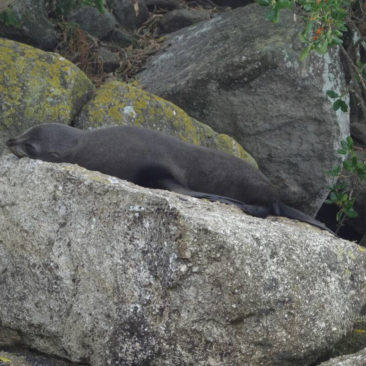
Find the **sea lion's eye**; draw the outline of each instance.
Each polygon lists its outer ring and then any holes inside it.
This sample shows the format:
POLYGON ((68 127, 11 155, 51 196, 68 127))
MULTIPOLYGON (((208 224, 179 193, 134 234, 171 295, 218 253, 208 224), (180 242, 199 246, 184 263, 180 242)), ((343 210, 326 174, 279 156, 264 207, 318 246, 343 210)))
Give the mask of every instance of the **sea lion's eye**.
POLYGON ((30 143, 25 143, 25 149, 27 154, 29 155, 33 155, 36 151, 35 146, 30 143))

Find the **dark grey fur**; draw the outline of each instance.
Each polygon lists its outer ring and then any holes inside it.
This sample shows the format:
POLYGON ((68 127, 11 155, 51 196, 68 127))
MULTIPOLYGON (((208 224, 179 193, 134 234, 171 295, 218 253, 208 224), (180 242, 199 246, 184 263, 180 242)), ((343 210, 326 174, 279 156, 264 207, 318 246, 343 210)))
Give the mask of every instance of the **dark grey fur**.
POLYGON ((17 138, 8 140, 7 145, 12 152, 19 157, 25 156, 51 162, 65 162, 74 163, 91 170, 99 171, 146 187, 164 189, 196 197, 237 205, 245 212, 255 216, 264 217, 271 215, 282 216, 306 222, 329 231, 323 224, 309 216, 280 202, 277 193, 267 178, 259 171, 243 160, 221 152, 185 143, 175 138, 147 129, 121 126, 85 131, 60 124, 44 124, 30 129, 17 138))

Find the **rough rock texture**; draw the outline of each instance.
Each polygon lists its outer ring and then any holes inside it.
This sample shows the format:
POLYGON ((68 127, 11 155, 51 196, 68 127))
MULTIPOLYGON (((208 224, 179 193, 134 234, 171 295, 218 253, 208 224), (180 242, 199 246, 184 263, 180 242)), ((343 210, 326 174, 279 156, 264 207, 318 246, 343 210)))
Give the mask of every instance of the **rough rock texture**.
POLYGON ((114 53, 107 48, 105 47, 100 47, 97 52, 99 61, 102 63, 103 68, 104 72, 108 72, 106 73, 112 72, 120 66, 120 60, 119 56, 115 53, 114 53))
POLYGON ((169 10, 177 9, 179 8, 183 8, 185 5, 184 1, 180 0, 144 0, 144 2, 147 7, 150 11, 153 11, 158 8, 169 10))
POLYGON ((107 0, 107 6, 112 12, 116 18, 120 25, 127 29, 132 30, 137 28, 142 25, 144 21, 148 18, 149 14, 147 7, 143 0, 138 0, 134 1, 128 0, 107 0))
POLYGON ((17 0, 12 4, 11 9, 13 16, 17 22, 16 26, 5 25, 0 22, 0 35, 15 40, 17 40, 28 43, 45 50, 51 50, 57 45, 57 34, 54 26, 47 17, 44 2, 44 0, 17 0))
POLYGON ((132 35, 126 31, 119 29, 115 29, 108 35, 107 40, 120 47, 127 47, 129 46, 138 47, 138 39, 133 35, 132 35))
POLYGON ((231 7, 234 8, 247 5, 254 2, 254 0, 212 0, 212 2, 221 6, 231 7))
POLYGON ((141 86, 181 107, 189 115, 209 125, 219 132, 226 133, 234 138, 255 157, 261 169, 282 192, 284 201, 312 215, 319 209, 328 192, 326 187, 333 180, 326 174, 337 162, 336 152, 340 141, 348 135, 348 115, 334 112, 325 91, 329 89, 337 91, 343 90, 344 84, 340 62, 335 53, 322 56, 313 55, 300 64, 297 58, 303 47, 299 43, 291 12, 281 12, 281 21, 275 25, 264 19, 267 10, 252 4, 219 15, 210 20, 179 31, 167 37, 165 49, 150 58, 144 71, 136 76, 141 86))
POLYGON ((102 39, 109 35, 113 31, 117 24, 117 22, 113 15, 106 10, 102 15, 95 7, 87 6, 83 6, 72 11, 68 17, 68 21, 74 22, 80 25, 81 28, 97 38, 102 39))
POLYGON ((366 349, 364 349, 359 352, 354 354, 342 356, 332 359, 326 362, 321 363, 319 366, 365 366, 366 364, 366 349))
POLYGON ((202 9, 177 9, 167 13, 163 15, 159 22, 159 27, 160 33, 168 33, 173 32, 177 30, 191 25, 210 18, 210 14, 209 11, 202 9))
POLYGON ((183 110, 169 102, 130 84, 115 81, 111 81, 101 86, 96 92, 94 96, 82 110, 81 114, 78 117, 75 126, 83 129, 91 127, 96 127, 112 125, 123 125, 140 126, 157 130, 176 137, 186 142, 208 147, 223 151, 234 155, 243 159, 256 166, 257 166, 254 160, 235 140, 224 134, 219 134, 214 131, 208 126, 188 116, 183 110))
POLYGON ((352 327, 352 321, 366 302, 366 254, 363 248, 305 224, 283 219, 265 220, 245 215, 233 207, 201 201, 167 192, 144 189, 123 181, 67 164, 53 164, 7 156, 0 157, 0 300, 0 325, 18 332, 23 343, 37 350, 97 366, 112 365, 229 365, 233 366, 254 365, 308 365, 352 327))
MULTIPOLYGON (((16 42, 0 38, 0 99, 1 103, 0 114, 0 130, 4 131, 0 135, 3 138, 16 135, 37 123, 52 122, 69 123, 88 98, 88 95, 94 88, 91 82, 82 71, 73 64, 57 54, 47 52, 16 42)), ((0 154, 4 149, 4 140, 0 140, 0 154)))

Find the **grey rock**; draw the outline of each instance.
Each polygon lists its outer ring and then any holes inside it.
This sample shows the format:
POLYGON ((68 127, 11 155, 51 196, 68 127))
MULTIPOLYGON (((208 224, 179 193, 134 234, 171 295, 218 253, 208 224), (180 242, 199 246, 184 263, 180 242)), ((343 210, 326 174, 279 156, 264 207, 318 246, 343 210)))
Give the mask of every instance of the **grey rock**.
POLYGON ((281 22, 273 24, 265 19, 266 9, 252 4, 247 6, 223 13, 209 20, 179 31, 166 38, 166 48, 149 59, 145 70, 136 76, 141 86, 181 107, 189 115, 209 125, 219 132, 225 133, 233 137, 255 157, 261 169, 279 189, 283 194, 282 200, 312 215, 317 211, 328 194, 326 187, 334 181, 326 174, 338 161, 336 151, 340 143, 349 133, 349 119, 347 113, 335 113, 325 92, 329 89, 341 92, 345 85, 337 50, 323 56, 312 55, 299 64, 298 57, 303 47, 297 39, 298 29, 294 23, 290 12, 281 12, 281 22))
POLYGON ((83 6, 78 8, 71 12, 67 18, 68 20, 79 24, 81 28, 97 38, 102 39, 106 37, 114 30, 118 23, 112 14, 106 11, 102 14, 94 7, 87 6, 83 6))
POLYGON ((318 366, 365 366, 366 364, 366 348, 356 353, 348 355, 338 357, 322 363, 318 366))
POLYGON ((215 4, 216 4, 220 6, 230 7, 235 8, 244 6, 255 2, 254 0, 210 0, 215 4))
POLYGON ((16 26, 5 25, 0 22, 0 36, 25 43, 27 43, 44 50, 53 50, 57 43, 57 35, 54 25, 48 20, 43 0, 17 0, 12 4, 11 9, 13 15, 17 23, 16 26))
POLYGON ((104 72, 108 72, 106 73, 112 72, 119 67, 120 61, 119 56, 108 49, 108 48, 104 47, 100 47, 98 50, 98 58, 103 68, 104 72))
POLYGON ((177 9, 171 11, 167 13, 160 19, 159 23, 159 27, 160 33, 168 33, 176 31, 180 29, 199 22, 210 18, 210 13, 206 10, 202 9, 196 10, 198 9, 177 9))
POLYGON ((142 25, 144 21, 148 19, 149 13, 147 7, 143 0, 137 0, 138 9, 134 9, 134 1, 130 0, 107 0, 107 4, 109 8, 115 16, 120 25, 125 28, 129 30, 133 30, 137 28, 142 25))
POLYGON ((23 343, 34 349, 76 362, 81 360, 93 366, 116 365, 230 365, 295 366, 308 365, 352 328, 353 320, 366 302, 366 255, 357 245, 340 239, 308 225, 284 219, 265 220, 248 216, 233 207, 211 203, 162 191, 144 189, 123 181, 67 164, 53 164, 10 156, 2 156, 0 164, 0 325, 21 334, 23 343))
POLYGON ((137 38, 127 32, 120 29, 115 29, 107 36, 106 40, 116 44, 120 46, 121 47, 127 47, 131 45, 134 47, 138 47, 138 42, 137 38))
POLYGON ((170 10, 182 8, 185 4, 181 1, 177 0, 144 0, 145 5, 147 6, 149 10, 154 10, 157 8, 165 9, 170 10))

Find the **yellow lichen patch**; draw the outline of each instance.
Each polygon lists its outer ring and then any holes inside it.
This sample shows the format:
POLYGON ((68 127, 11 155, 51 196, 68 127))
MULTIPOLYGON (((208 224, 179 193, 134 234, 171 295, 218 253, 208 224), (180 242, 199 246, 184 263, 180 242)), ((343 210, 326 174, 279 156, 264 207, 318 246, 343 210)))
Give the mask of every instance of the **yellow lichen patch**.
POLYGON ((84 128, 89 127, 112 125, 126 125, 156 129, 167 134, 177 137, 183 141, 212 148, 223 151, 243 159, 256 166, 254 159, 247 153, 243 149, 234 139, 226 135, 216 133, 213 129, 189 116, 180 108, 172 103, 133 85, 117 81, 110 81, 100 87, 97 91, 94 97, 83 110, 79 119, 79 125, 84 128))
POLYGON ((354 329, 353 332, 359 334, 365 334, 366 332, 366 330, 362 329, 354 329))
POLYGON ((347 253, 349 258, 353 260, 357 259, 356 258, 354 254, 350 249, 348 252, 349 253, 347 253))
POLYGON ((4 39, 0 39, 0 96, 5 107, 0 113, 1 121, 7 126, 11 126, 19 121, 25 126, 33 124, 36 120, 39 123, 48 122, 69 122, 87 99, 88 94, 94 87, 86 75, 73 64, 57 54, 45 52, 27 45, 4 39))

